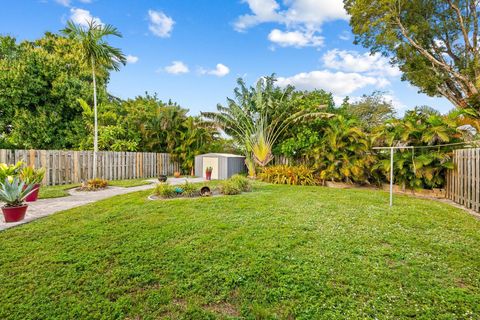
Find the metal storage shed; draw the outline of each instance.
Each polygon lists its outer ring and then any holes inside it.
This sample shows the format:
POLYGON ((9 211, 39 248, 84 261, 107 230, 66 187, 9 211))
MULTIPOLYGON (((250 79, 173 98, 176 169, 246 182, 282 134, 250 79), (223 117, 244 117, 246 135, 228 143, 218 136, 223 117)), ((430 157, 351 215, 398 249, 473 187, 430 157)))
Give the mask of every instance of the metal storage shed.
POLYGON ((217 179, 221 180, 230 178, 234 174, 246 172, 245 157, 240 155, 217 153, 209 153, 207 154, 199 155, 195 157, 195 175, 200 176, 204 178, 206 177, 206 167, 213 167, 212 173, 211 180, 217 179))

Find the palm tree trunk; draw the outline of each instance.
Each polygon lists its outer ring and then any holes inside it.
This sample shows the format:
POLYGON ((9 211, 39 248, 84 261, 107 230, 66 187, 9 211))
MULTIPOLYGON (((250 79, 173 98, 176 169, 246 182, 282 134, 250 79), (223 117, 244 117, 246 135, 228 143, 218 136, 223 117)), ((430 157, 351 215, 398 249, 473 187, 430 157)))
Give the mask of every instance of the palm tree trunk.
POLYGON ((97 178, 97 163, 98 143, 98 130, 97 109, 97 96, 96 83, 95 66, 95 62, 93 58, 92 59, 92 74, 93 82, 94 104, 94 142, 93 163, 93 178, 97 178))

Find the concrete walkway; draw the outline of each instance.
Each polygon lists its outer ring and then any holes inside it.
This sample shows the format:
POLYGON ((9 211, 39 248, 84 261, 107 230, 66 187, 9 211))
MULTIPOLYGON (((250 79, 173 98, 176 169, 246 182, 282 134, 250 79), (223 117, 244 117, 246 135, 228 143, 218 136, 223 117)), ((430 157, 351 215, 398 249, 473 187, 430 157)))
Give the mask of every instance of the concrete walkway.
MULTIPOLYGON (((44 217, 62 211, 84 205, 115 196, 138 191, 152 189, 158 181, 154 179, 146 180, 152 183, 151 184, 127 188, 123 187, 109 187, 105 190, 92 192, 81 192, 74 189, 69 191, 70 196, 57 198, 45 199, 30 203, 24 220, 13 223, 5 223, 2 215, 0 222, 0 231, 44 217)), ((168 181, 171 185, 183 184, 187 180, 192 183, 201 182, 205 180, 202 178, 169 178, 168 181)))

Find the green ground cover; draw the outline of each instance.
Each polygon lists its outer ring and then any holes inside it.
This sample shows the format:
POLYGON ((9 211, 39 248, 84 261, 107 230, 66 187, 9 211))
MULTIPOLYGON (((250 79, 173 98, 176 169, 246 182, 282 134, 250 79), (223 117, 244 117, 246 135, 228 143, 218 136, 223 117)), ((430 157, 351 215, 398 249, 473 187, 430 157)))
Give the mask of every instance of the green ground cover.
MULTIPOLYGON (((67 196, 69 195, 68 192, 69 189, 75 188, 80 186, 80 184, 66 184, 68 185, 47 186, 43 186, 40 188, 39 199, 55 198, 67 196)), ((108 182, 110 186, 127 187, 132 187, 144 185, 151 183, 142 178, 142 179, 113 180, 108 182)))
POLYGON ((253 192, 234 196, 158 201, 147 201, 148 191, 123 195, 60 213, 0 233, 0 319, 205 319, 228 318, 265 319, 476 319, 480 312, 480 221, 461 210, 442 203, 396 195, 395 208, 388 208, 388 194, 380 191, 331 189, 320 187, 301 187, 258 184, 253 192))

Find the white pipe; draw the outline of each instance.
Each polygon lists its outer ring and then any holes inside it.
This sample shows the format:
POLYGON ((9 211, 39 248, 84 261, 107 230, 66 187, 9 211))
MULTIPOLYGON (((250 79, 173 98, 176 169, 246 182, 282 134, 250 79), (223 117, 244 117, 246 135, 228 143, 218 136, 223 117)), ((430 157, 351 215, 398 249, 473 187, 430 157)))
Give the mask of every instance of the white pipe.
POLYGON ((393 205, 393 183, 394 175, 393 171, 394 167, 393 165, 394 157, 394 149, 393 146, 390 150, 390 161, 391 159, 390 168, 390 207, 394 206, 393 205))

